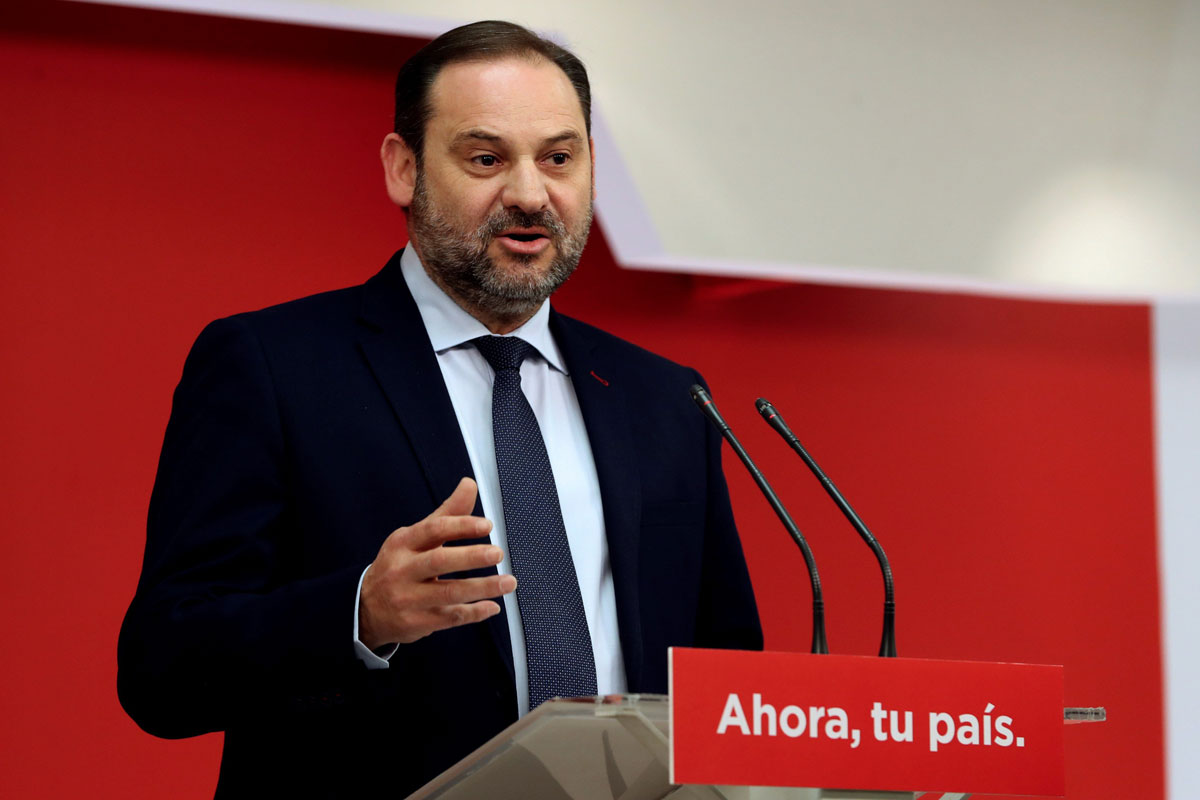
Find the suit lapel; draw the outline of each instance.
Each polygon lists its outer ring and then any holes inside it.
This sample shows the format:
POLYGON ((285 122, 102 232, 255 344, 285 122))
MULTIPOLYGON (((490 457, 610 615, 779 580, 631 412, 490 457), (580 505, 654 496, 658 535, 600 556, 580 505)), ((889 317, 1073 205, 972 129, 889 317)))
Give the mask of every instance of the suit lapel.
MULTIPOLYGON (((367 282, 364 289, 360 319, 364 326, 359 341, 361 351, 386 396, 420 463, 427 480, 433 509, 448 497, 463 476, 474 477, 466 447, 438 362, 416 305, 403 278, 397 253, 383 270, 367 282)), ((512 655, 506 616, 501 602, 501 613, 485 622, 511 677, 513 673, 512 655)), ((457 544, 488 543, 488 537, 462 541, 457 544)), ((474 515, 483 516, 482 506, 477 497, 474 515)), ((493 567, 469 574, 496 574, 493 567)))
POLYGON ((552 310, 550 324, 552 333, 562 352, 582 413, 598 476, 603 504, 603 513, 617 604, 618 623, 628 686, 634 691, 641 684, 642 644, 638 586, 638 558, 641 499, 634 444, 629 419, 632 387, 622 384, 623 370, 591 329, 552 310))

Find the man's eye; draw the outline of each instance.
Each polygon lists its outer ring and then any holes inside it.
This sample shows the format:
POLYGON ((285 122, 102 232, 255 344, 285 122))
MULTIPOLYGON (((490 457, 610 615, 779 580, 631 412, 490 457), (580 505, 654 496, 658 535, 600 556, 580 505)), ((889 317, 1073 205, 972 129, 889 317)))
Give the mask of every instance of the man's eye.
POLYGON ((550 162, 556 166, 563 166, 569 161, 569 155, 565 153, 555 153, 550 156, 550 162))
POLYGON ((495 166, 498 162, 497 156, 488 154, 475 156, 472 160, 479 165, 485 167, 490 167, 495 166))

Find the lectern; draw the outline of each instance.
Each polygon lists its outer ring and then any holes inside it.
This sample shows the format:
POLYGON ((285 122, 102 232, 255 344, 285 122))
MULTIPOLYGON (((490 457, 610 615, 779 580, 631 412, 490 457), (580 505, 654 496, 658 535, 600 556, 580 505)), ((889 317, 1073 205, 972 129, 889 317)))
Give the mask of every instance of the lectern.
MULTIPOLYGON (((652 800, 848 800, 911 800, 917 797, 963 800, 967 794, 929 794, 770 787, 671 785, 668 780, 669 742, 669 703, 665 695, 619 695, 605 697, 549 700, 412 795, 409 800, 652 800)), ((1066 709, 1065 721, 1103 721, 1103 709, 1066 709)))
MULTIPOLYGON (((915 798, 961 800, 969 796, 963 793, 830 790, 815 788, 674 784, 670 783, 670 704, 666 695, 629 695, 547 701, 410 796, 410 800, 660 800, 851 800, 911 800, 915 798)), ((1065 709, 1065 722, 1103 721, 1104 709, 1065 709)))

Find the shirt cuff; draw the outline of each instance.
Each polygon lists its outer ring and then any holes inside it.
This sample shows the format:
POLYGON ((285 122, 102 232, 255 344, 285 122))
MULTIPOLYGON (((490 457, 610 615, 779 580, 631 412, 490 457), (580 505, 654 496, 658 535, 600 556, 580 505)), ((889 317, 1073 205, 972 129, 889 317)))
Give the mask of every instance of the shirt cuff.
POLYGON ((353 642, 356 656, 369 670, 382 669, 389 669, 389 660, 396 652, 398 645, 394 644, 386 648, 386 652, 378 653, 368 648, 359 638, 359 611, 361 599, 362 583, 369 565, 361 575, 357 586, 355 599, 353 621, 353 642))

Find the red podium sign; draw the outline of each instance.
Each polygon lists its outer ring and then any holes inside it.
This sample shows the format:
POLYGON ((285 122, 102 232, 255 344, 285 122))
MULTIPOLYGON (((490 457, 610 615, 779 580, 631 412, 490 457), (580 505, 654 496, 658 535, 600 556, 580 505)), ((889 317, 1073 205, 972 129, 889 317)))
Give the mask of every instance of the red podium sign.
POLYGON ((822 787, 836 789, 961 792, 1058 796, 1064 795, 1063 668, 1038 665, 674 648, 670 651, 671 783, 822 787))

